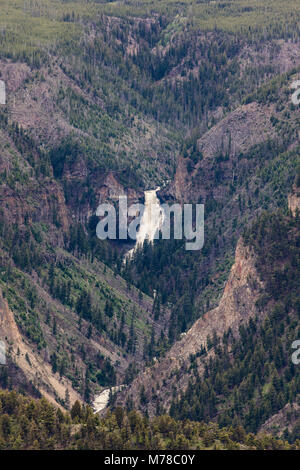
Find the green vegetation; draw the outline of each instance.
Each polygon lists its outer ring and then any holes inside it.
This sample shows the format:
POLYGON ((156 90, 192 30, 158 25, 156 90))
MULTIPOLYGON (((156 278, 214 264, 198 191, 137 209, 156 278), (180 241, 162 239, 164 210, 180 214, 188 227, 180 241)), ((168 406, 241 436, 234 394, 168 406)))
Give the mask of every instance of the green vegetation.
POLYGON ((69 413, 65 413, 49 404, 45 399, 37 400, 23 397, 13 392, 0 392, 0 450, 17 450, 21 449, 34 450, 66 449, 115 450, 144 449, 148 450, 217 449, 227 449, 231 450, 242 449, 264 450, 287 449, 299 450, 299 440, 292 447, 285 441, 266 435, 255 436, 251 434, 247 435, 241 426, 220 429, 214 424, 195 423, 187 420, 183 423, 175 421, 168 416, 162 416, 151 421, 134 411, 127 414, 122 408, 118 408, 112 413, 108 413, 106 417, 99 419, 88 406, 82 406, 76 401, 69 413))
MULTIPOLYGON (((240 339, 234 339, 231 331, 225 332, 221 341, 215 339, 215 357, 208 360, 201 357, 200 361, 205 365, 204 377, 197 377, 196 357, 191 359, 191 368, 195 374, 186 392, 178 401, 174 401, 171 408, 171 415, 177 419, 209 420, 214 419, 223 427, 233 422, 242 424, 248 432, 257 432, 263 423, 289 403, 298 403, 300 390, 300 368, 294 365, 291 358, 292 352, 291 346, 293 341, 299 338, 300 331, 299 322, 300 315, 299 302, 300 294, 299 271, 300 267, 299 236, 299 217, 293 218, 279 213, 263 214, 244 234, 245 243, 254 249, 257 261, 257 268, 265 287, 257 304, 260 313, 258 317, 250 321, 248 325, 240 327, 240 339)), ((281 429, 285 438, 291 441, 299 438, 299 421, 295 425, 295 430, 281 429)))
MULTIPOLYGON (((157 448, 291 448, 287 442, 245 434, 240 424, 251 433, 288 403, 298 401, 299 371, 289 363, 289 345, 299 331, 299 220, 287 216, 287 198, 296 177, 296 187, 300 186, 299 110, 291 103, 289 86, 298 73, 300 6, 297 0, 233 0, 201 1, 150 0, 113 2, 46 0, 0 0, 0 75, 7 83, 7 106, 0 108, 0 288, 13 313, 19 330, 37 356, 51 365, 52 375, 68 379, 87 404, 104 387, 131 382, 139 371, 159 357, 206 311, 218 304, 233 260, 236 243, 241 234, 258 255, 258 267, 267 290, 260 300, 261 316, 240 331, 240 339, 233 339, 228 332, 216 347, 216 357, 207 363, 206 352, 191 358, 191 382, 184 396, 172 402, 171 417, 162 416, 150 422, 135 412, 127 413, 119 409, 101 421, 85 406, 75 405, 70 415, 59 412, 44 401, 35 402, 3 391, 0 430, 0 447, 7 448, 157 448), (99 241, 94 234, 98 219, 94 214, 100 201, 116 201, 116 194, 127 189, 135 202, 142 199, 143 190, 161 185, 163 198, 170 201, 176 198, 205 204, 205 244, 200 253, 186 252, 183 241, 158 241, 137 251, 130 263, 123 264, 125 245, 99 241), (257 127, 253 135, 242 122, 248 111, 257 127), (206 362, 205 376, 198 378, 194 361, 206 362), (269 215, 275 208, 282 210, 278 216, 269 215), (205 139, 215 145, 211 154, 205 139), (265 210, 269 214, 256 219, 265 210), (251 230, 244 230, 256 220, 251 230)), ((12 359, 13 343, 8 354, 9 369, 0 376, 1 387, 15 387, 25 393, 39 394, 33 385, 25 383, 12 359)), ((299 421, 293 429, 285 429, 285 439, 294 443, 299 437, 299 421)), ((58 403, 68 409, 68 401, 52 391, 58 403)))

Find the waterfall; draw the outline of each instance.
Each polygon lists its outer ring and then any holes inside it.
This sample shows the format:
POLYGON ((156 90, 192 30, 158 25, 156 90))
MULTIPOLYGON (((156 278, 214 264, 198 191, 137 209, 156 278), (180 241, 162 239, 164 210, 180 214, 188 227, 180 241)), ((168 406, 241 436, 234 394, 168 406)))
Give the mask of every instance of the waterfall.
POLYGON ((144 192, 145 198, 144 211, 140 223, 140 227, 137 235, 135 247, 129 251, 126 255, 125 259, 131 256, 138 247, 143 245, 143 244, 146 239, 151 243, 155 239, 155 235, 162 226, 164 219, 164 214, 161 208, 159 200, 156 193, 160 189, 159 187, 154 190, 148 190, 144 192))
POLYGON ((151 242, 153 242, 156 233, 161 227, 164 219, 159 200, 156 193, 160 188, 158 188, 154 190, 145 191, 145 209, 143 215, 141 219, 140 228, 137 237, 136 246, 142 245, 147 238, 151 242))

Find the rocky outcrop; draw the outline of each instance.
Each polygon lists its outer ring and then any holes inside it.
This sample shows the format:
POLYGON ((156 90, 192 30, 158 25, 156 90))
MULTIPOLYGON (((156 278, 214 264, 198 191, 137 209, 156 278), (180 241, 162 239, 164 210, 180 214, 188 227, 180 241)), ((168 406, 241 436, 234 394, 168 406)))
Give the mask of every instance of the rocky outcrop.
POLYGON ((198 152, 202 154, 202 159, 195 164, 188 158, 179 157, 174 180, 170 188, 170 194, 177 200, 181 202, 194 202, 205 201, 207 197, 213 196, 216 200, 224 200, 224 192, 226 192, 226 186, 232 183, 239 173, 249 173, 249 161, 242 156, 254 146, 275 138, 275 130, 270 120, 275 108, 271 105, 262 105, 255 102, 249 104, 240 106, 221 120, 202 136, 197 142, 198 152), (213 176, 218 171, 223 175, 216 185, 213 176))
POLYGON ((296 402, 288 403, 277 413, 272 416, 260 427, 259 431, 262 432, 270 433, 277 436, 281 438, 286 428, 290 433, 292 430, 294 425, 300 417, 300 405, 296 402))
MULTIPOLYGON (((164 358, 153 366, 147 369, 136 378, 128 389, 120 394, 119 403, 125 403, 128 398, 132 398, 135 405, 137 405, 141 388, 144 387, 147 395, 147 408, 150 415, 154 414, 155 402, 152 398, 153 388, 165 408, 169 407, 172 397, 172 390, 179 394, 186 389, 189 379, 188 367, 190 359, 190 355, 194 355, 207 345, 208 337, 212 338, 215 334, 220 337, 230 328, 234 336, 239 336, 239 327, 257 314, 256 301, 259 297, 263 287, 255 266, 255 257, 248 247, 240 240, 237 246, 235 260, 218 307, 209 311, 201 317, 183 337, 180 341, 176 342, 164 358)), ((204 369, 203 362, 198 359, 198 370, 201 375, 204 369)), ((208 355, 213 355, 213 348, 208 355)))
POLYGON ((231 156, 238 154, 245 151, 254 145, 264 141, 268 138, 275 136, 275 132, 270 121, 273 109, 273 106, 263 106, 255 102, 241 106, 231 113, 205 134, 198 142, 198 148, 202 153, 205 158, 213 157, 221 153, 231 156))

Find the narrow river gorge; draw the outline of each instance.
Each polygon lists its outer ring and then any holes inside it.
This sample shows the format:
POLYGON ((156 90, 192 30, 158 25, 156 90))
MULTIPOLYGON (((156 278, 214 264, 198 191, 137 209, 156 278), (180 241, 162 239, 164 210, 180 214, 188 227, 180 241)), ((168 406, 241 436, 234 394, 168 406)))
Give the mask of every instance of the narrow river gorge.
MULTIPOLYGON (((161 228, 164 221, 164 214, 158 197, 157 196, 157 192, 160 188, 159 187, 153 190, 148 190, 144 192, 145 199, 144 200, 144 211, 141 218, 139 232, 138 230, 135 246, 131 250, 126 253, 124 260, 131 258, 136 249, 142 246, 145 240, 152 242, 155 238, 157 231, 161 228)), ((125 386, 123 385, 108 388, 102 391, 99 395, 95 396, 93 403, 93 408, 96 414, 106 408, 109 402, 110 392, 115 393, 125 386)))

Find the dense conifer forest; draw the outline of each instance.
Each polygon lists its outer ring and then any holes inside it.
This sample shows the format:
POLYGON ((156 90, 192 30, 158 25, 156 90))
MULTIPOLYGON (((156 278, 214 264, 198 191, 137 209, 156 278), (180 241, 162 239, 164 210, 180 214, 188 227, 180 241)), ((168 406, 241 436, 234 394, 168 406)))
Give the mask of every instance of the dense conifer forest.
POLYGON ((0 105, 0 340, 6 345, 6 365, 0 365, 0 449, 166 449, 300 449, 300 367, 291 361, 293 341, 300 339, 300 215, 300 106, 291 100, 300 80, 300 5, 298 0, 158 1, 0 0, 0 79, 6 86, 6 103, 0 105), (184 239, 146 241, 129 258, 124 255, 135 246, 131 240, 98 240, 96 233, 98 204, 107 202, 117 208, 118 197, 126 195, 130 203, 144 203, 145 191, 156 189, 160 204, 205 204, 205 242, 201 251, 186 251, 184 239), (256 316, 243 320, 236 330, 227 329, 208 338, 205 346, 198 347, 194 337, 182 352, 189 351, 188 362, 174 372, 171 365, 182 358, 171 356, 197 322, 219 305, 225 293, 235 301, 233 308, 223 312, 227 319, 243 309, 242 286, 228 284, 240 242, 254 261, 257 277, 247 279, 247 293, 261 289, 255 304, 256 316), (100 415, 92 408, 95 398, 116 386, 100 415), (170 373, 179 381, 150 379, 169 360, 170 373))
POLYGON ((261 450, 299 449, 300 444, 299 440, 292 445, 285 440, 278 440, 269 435, 256 436, 252 434, 246 434, 245 430, 239 425, 221 429, 213 423, 209 424, 199 423, 187 420, 179 422, 166 415, 161 416, 150 421, 135 411, 127 413, 121 408, 117 408, 113 413, 108 413, 105 418, 99 419, 88 406, 81 406, 79 402, 75 402, 69 413, 63 412, 48 403, 45 399, 35 400, 21 396, 13 392, 0 392, 1 413, 0 418, 0 450, 24 449, 31 450, 75 449, 104 450, 153 450, 157 449, 168 450, 196 449, 261 450))

